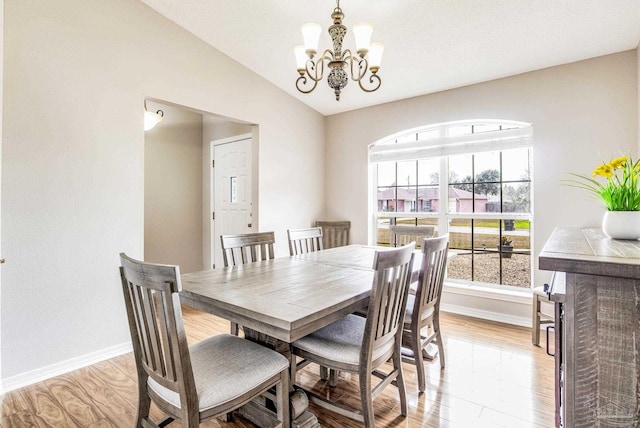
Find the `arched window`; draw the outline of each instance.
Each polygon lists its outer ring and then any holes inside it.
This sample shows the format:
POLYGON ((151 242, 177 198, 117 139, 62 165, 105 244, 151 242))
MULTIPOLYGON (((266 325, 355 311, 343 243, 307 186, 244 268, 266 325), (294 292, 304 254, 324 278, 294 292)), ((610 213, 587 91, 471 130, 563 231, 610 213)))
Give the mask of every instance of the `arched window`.
POLYGON ((451 254, 448 270, 448 281, 471 282, 488 286, 529 288, 531 284, 532 215, 532 128, 530 124, 509 121, 473 120, 439 124, 405 131, 372 144, 369 149, 371 201, 370 210, 373 218, 372 241, 377 245, 389 245, 388 224, 433 225, 436 235, 449 234, 451 254))

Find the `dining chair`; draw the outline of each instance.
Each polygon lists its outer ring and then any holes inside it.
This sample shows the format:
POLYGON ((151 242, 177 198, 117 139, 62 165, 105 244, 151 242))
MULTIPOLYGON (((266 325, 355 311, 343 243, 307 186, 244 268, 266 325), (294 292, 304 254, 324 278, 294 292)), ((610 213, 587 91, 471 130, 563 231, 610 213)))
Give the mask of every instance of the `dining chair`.
MULTIPOLYGON (((274 232, 260 232, 256 233, 229 235, 221 235, 221 246, 223 254, 224 267, 234 266, 254 262, 261 260, 269 260, 274 259, 274 249, 275 237, 274 232)), ((230 322, 230 334, 239 335, 239 325, 234 322, 230 322)))
POLYGON ((323 232, 321 227, 313 227, 315 228, 297 229, 291 229, 287 230, 289 245, 290 256, 322 250, 323 248, 323 232))
POLYGON ((418 248, 421 244, 423 238, 429 238, 433 237, 435 228, 434 226, 424 226, 406 225, 403 224, 399 225, 389 225, 389 247, 395 247, 405 245, 410 242, 415 241, 418 248))
POLYGON ((224 267, 234 266, 247 263, 274 258, 274 249, 275 237, 274 232, 260 232, 256 233, 229 235, 222 235, 221 240, 224 263, 224 267))
POLYGON ((547 293, 548 285, 533 288, 532 297, 533 295, 532 316, 532 342, 535 346, 539 346, 540 338, 540 326, 543 324, 554 324, 554 316, 542 311, 542 303, 545 302, 550 303, 550 301, 547 293))
POLYGON ((276 352, 260 345, 230 334, 222 334, 208 338, 191 346, 187 344, 180 303, 179 293, 182 289, 179 266, 144 263, 130 258, 121 252, 120 257, 121 263, 120 272, 138 379, 138 408, 136 424, 137 428, 163 427, 175 419, 181 419, 183 427, 198 427, 200 422, 229 413, 259 396, 264 395, 275 403, 278 426, 289 427, 289 366, 287 358, 276 352), (148 418, 152 400, 168 417, 157 425, 148 418), (275 394, 269 391, 275 387, 275 394))
POLYGON ((321 228, 323 232, 323 247, 326 249, 349 245, 349 235, 351 223, 350 221, 316 221, 315 226, 321 228))
POLYGON ((445 358, 439 320, 440 301, 446 270, 448 247, 448 234, 441 237, 423 239, 420 255, 421 261, 415 293, 408 296, 404 319, 402 341, 403 350, 402 357, 403 361, 415 364, 417 370, 419 391, 424 392, 426 383, 425 378, 424 358, 425 354, 431 359, 426 352, 426 347, 434 341, 437 345, 441 369, 445 368, 445 358))
POLYGON ((320 397, 311 393, 311 399, 323 407, 362 422, 367 428, 375 426, 373 400, 386 386, 393 382, 398 388, 400 399, 400 409, 403 416, 407 414, 406 394, 400 354, 401 348, 403 315, 409 289, 409 274, 412 268, 414 243, 402 247, 375 252, 373 267, 375 271, 367 318, 351 314, 327 326, 292 343, 292 354, 303 359, 297 364, 291 363, 291 380, 295 383, 296 370, 312 362, 333 370, 349 372, 358 374, 360 387, 361 409, 359 410, 327 402, 320 397), (391 372, 385 373, 378 369, 390 359, 394 362, 391 372), (371 379, 372 375, 381 379, 373 389, 371 379))

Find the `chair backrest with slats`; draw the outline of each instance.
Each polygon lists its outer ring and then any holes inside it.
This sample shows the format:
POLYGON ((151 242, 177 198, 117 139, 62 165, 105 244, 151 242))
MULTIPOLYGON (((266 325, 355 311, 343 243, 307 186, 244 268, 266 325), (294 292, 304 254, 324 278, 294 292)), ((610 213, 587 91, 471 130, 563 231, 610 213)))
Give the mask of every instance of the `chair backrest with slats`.
POLYGON ((261 260, 269 260, 274 258, 274 249, 275 237, 274 232, 262 232, 255 233, 232 235, 225 235, 221 236, 224 265, 226 267, 253 262, 261 260))
POLYGON ((322 228, 323 234, 323 245, 324 249, 332 248, 349 245, 349 241, 350 221, 316 221, 316 227, 322 228))
POLYGON ((120 271, 124 296, 138 375, 138 381, 141 388, 146 388, 148 375, 161 385, 179 394, 182 403, 186 403, 197 407, 198 400, 192 370, 189 351, 183 324, 179 294, 181 287, 179 266, 146 263, 132 259, 122 253, 120 254, 121 264, 120 271))
POLYGON ((303 254, 311 252, 318 251, 323 249, 323 233, 321 227, 313 227, 315 228, 297 229, 290 229, 287 231, 289 243, 289 250, 291 256, 299 254, 303 254))
POLYGON ((373 267, 375 271, 371 296, 369 304, 360 358, 362 363, 371 360, 374 367, 380 363, 389 359, 395 350, 399 351, 406 303, 409 290, 409 281, 413 263, 413 251, 415 247, 415 242, 402 247, 376 252, 373 267), (372 356, 376 354, 376 360, 372 361, 372 356))
POLYGON ((389 225, 389 232, 390 235, 389 246, 394 247, 405 245, 411 242, 416 242, 417 248, 421 245, 423 238, 429 238, 433 237, 435 228, 432 226, 397 225, 396 225, 389 225))
POLYGON ((412 328, 416 328, 416 323, 419 323, 421 327, 427 324, 429 319, 439 310, 439 307, 446 270, 448 250, 448 235, 435 238, 424 239, 422 243, 421 255, 422 263, 420 267, 418 282, 412 315, 412 328))

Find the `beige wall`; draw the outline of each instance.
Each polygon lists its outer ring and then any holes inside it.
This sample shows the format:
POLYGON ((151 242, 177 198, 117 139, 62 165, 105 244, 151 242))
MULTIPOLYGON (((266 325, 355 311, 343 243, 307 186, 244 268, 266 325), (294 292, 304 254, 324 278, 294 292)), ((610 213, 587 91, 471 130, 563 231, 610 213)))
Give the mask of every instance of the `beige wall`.
POLYGON ((324 189, 324 120, 322 116, 137 1, 6 0, 4 14, 4 102, 2 161, 2 251, 9 262, 2 267, 1 338, 2 374, 6 388, 30 381, 43 373, 50 374, 121 351, 129 339, 118 273, 120 251, 136 258, 144 258, 144 164, 143 99, 148 97, 256 124, 260 128, 259 175, 260 229, 276 231, 278 254, 287 254, 286 228, 309 224, 322 213, 324 189))
MULTIPOLYGON (((443 92, 386 104, 328 117, 326 149, 326 196, 328 217, 350 219, 352 223, 352 240, 357 243, 368 243, 368 182, 367 145, 399 131, 425 125, 464 119, 505 119, 532 123, 534 132, 534 248, 536 256, 553 229, 558 226, 599 226, 604 209, 580 191, 559 184, 571 172, 588 174, 601 161, 624 151, 638 157, 638 80, 636 50, 625 52, 443 92)), ((539 286, 548 278, 548 274, 536 271, 535 282, 539 286)))
POLYGON ((203 121, 202 114, 147 101, 147 106, 150 111, 163 110, 164 119, 154 128, 145 132, 144 181, 144 250, 145 260, 153 263, 178 264, 183 273, 202 270, 202 251, 203 231, 201 219, 203 208, 202 192, 203 186, 202 155, 203 121))

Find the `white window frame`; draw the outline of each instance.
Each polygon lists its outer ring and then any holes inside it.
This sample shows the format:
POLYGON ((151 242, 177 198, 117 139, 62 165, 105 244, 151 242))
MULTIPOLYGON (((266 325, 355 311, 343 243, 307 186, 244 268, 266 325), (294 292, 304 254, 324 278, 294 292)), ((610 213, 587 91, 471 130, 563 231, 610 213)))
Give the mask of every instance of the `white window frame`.
MULTIPOLYGON (((530 283, 533 287, 534 257, 533 178, 534 170, 530 170, 530 213, 449 213, 449 204, 440 202, 438 212, 379 212, 377 205, 377 185, 378 181, 376 163, 381 162, 400 161, 440 158, 439 176, 446 178, 439 180, 439 195, 448 195, 449 178, 448 157, 461 154, 473 154, 490 151, 501 151, 518 148, 529 148, 533 155, 533 130, 530 123, 500 120, 466 120, 438 124, 403 131, 372 143, 369 147, 369 208, 370 212, 369 231, 369 244, 374 246, 377 241, 377 223, 379 218, 438 218, 438 233, 442 235, 449 232, 449 223, 451 219, 475 219, 488 218, 501 220, 514 219, 530 221, 529 237, 531 245, 530 283), (492 125, 499 125, 508 129, 455 136, 448 136, 448 132, 452 127, 492 125), (432 134, 432 138, 411 141, 410 136, 426 132, 432 134)), ((449 284, 487 289, 495 288, 501 291, 518 293, 518 287, 476 281, 448 280, 449 284)))

